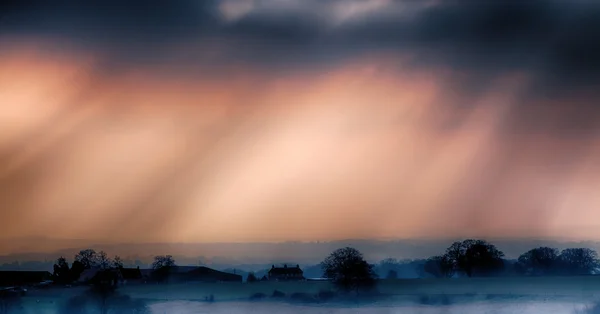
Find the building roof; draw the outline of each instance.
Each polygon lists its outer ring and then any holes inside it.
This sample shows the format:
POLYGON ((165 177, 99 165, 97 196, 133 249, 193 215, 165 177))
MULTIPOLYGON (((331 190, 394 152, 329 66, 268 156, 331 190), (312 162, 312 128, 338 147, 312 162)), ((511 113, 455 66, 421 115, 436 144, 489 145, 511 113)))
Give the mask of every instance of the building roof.
POLYGON ((51 278, 52 274, 47 271, 0 271, 0 286, 16 286, 21 285, 36 284, 42 282, 51 278))
POLYGON ((208 267, 200 266, 186 273, 192 277, 196 277, 210 280, 225 281, 242 281, 242 276, 240 275, 224 272, 209 268, 208 267))
POLYGON ((94 278, 96 275, 100 270, 99 268, 93 268, 89 269, 85 269, 80 275, 78 279, 79 282, 86 282, 94 278))
POLYGON ((151 276, 153 271, 155 270, 152 269, 139 269, 142 277, 149 277, 151 276))
MULTIPOLYGON (((171 271, 171 275, 177 278, 181 278, 186 280, 211 281, 241 281, 243 280, 241 275, 234 274, 220 271, 203 266, 176 266, 171 271)), ((154 270, 152 269, 138 269, 143 277, 151 277, 154 270)))
POLYGON ((172 271, 175 273, 187 273, 194 270, 198 268, 198 266, 175 266, 172 271))
POLYGON ((121 268, 120 270, 123 277, 123 279, 129 280, 136 279, 140 279, 143 277, 141 271, 138 266, 138 268, 121 268))
POLYGON ((284 267, 276 267, 273 265, 269 272, 270 275, 292 274, 303 274, 303 272, 300 268, 297 264, 296 267, 287 267, 287 265, 284 265, 284 267))

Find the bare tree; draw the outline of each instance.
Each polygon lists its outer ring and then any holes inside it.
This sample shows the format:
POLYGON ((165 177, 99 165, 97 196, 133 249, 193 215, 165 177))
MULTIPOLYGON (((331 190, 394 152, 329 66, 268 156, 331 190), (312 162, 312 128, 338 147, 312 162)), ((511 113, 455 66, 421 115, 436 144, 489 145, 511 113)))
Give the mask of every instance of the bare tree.
POLYGON ((155 256, 154 261, 152 264, 153 271, 153 275, 157 280, 162 281, 168 281, 170 275, 172 271, 176 266, 175 261, 171 255, 163 255, 159 256, 155 256))
POLYGON ((559 258, 561 264, 561 268, 568 274, 575 275, 586 275, 591 274, 597 270, 600 266, 600 261, 599 261, 597 252, 591 249, 587 248, 570 248, 562 251, 559 258))
POLYGON ((539 247, 530 250, 520 256, 515 266, 517 272, 522 275, 549 275, 557 272, 560 266, 559 252, 558 249, 547 247, 539 247))
POLYGON ((159 256, 155 256, 154 261, 151 267, 155 270, 168 267, 175 267, 175 261, 171 255, 163 255, 159 256))
POLYGON ((84 249, 86 250, 82 250, 77 254, 75 255, 74 260, 80 263, 84 266, 85 269, 89 269, 93 267, 96 267, 98 263, 97 257, 97 253, 92 249, 84 249))
POLYGON ((455 271, 463 271, 468 277, 477 276, 486 276, 497 272, 504 268, 504 261, 501 259, 504 257, 504 253, 497 249, 494 245, 482 240, 477 240, 469 239, 461 242, 455 242, 447 249, 444 258, 448 260, 452 264, 455 271))
POLYGON ((120 256, 116 255, 113 259, 113 266, 116 268, 123 268, 124 266, 124 264, 120 256))
POLYGON ((357 295, 360 289, 369 289, 375 286, 377 277, 373 269, 373 265, 368 264, 364 259, 361 253, 356 249, 349 247, 345 247, 335 251, 322 262, 321 266, 324 272, 324 277, 332 279, 334 284, 343 290, 348 291, 355 291, 357 295))
POLYGON ((97 266, 102 269, 107 269, 111 268, 112 264, 112 262, 105 251, 100 251, 97 256, 97 266))

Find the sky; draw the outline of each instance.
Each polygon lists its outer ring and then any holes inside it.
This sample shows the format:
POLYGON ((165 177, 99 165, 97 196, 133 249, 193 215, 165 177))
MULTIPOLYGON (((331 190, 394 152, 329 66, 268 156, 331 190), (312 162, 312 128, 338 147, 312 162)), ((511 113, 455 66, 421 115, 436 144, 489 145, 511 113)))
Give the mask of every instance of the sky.
POLYGON ((537 237, 600 241, 600 3, 595 1, 431 0, 272 0, 70 1, 14 0, 0 5, 0 238, 45 237, 126 242, 240 242, 323 241, 352 238, 537 237))

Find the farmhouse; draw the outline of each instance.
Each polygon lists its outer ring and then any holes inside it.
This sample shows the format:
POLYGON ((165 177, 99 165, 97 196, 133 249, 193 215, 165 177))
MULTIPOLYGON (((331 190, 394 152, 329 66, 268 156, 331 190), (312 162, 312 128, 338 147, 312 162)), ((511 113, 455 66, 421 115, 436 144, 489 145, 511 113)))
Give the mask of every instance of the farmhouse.
POLYGON ((105 269, 97 272, 95 276, 92 278, 91 283, 98 284, 114 286, 118 286, 123 284, 124 280, 120 270, 118 269, 105 269))
POLYGON ((282 267, 277 267, 276 268, 274 264, 268 273, 268 280, 275 281, 295 281, 304 280, 303 272, 297 264, 296 267, 287 267, 287 264, 282 267))
POLYGON ((115 285, 113 286, 121 285, 125 282, 122 274, 120 269, 107 269, 94 268, 90 269, 86 269, 80 276, 78 280, 79 283, 91 284, 95 284, 99 283, 102 284, 115 285))
POLYGON ((80 274, 78 279, 76 280, 80 283, 86 283, 93 279, 100 270, 99 268, 92 268, 90 269, 86 269, 80 274))

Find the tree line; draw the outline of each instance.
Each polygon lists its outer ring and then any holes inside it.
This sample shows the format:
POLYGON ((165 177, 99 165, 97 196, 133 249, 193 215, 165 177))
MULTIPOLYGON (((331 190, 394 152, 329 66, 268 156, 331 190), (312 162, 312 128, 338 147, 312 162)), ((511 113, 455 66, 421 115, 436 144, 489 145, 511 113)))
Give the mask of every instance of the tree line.
POLYGON ((588 248, 570 248, 560 251, 556 248, 544 247, 534 248, 520 255, 514 264, 507 263, 502 252, 494 245, 483 240, 468 239, 463 241, 457 241, 448 247, 443 255, 429 257, 423 266, 423 270, 434 277, 447 278, 458 276, 477 277, 497 276, 512 271, 517 275, 526 276, 580 275, 586 275, 593 274, 600 265, 597 252, 588 248))
MULTIPOLYGON (((112 258, 109 258, 107 253, 103 251, 96 252, 94 249, 86 249, 81 251, 74 256, 74 261, 70 267, 65 257, 59 257, 53 267, 53 279, 56 284, 69 284, 78 280, 83 272, 88 269, 110 270, 111 269, 124 269, 124 263, 120 256, 116 255, 112 258)), ((158 280, 166 280, 170 271, 176 266, 175 261, 171 255, 155 256, 152 264, 153 274, 154 278, 158 280)))
MULTIPOLYGON (((440 278, 449 278, 458 276, 475 277, 501 276, 511 272, 517 275, 526 276, 579 275, 586 275, 594 273, 600 264, 596 251, 588 248, 570 248, 560 251, 554 248, 546 247, 540 247, 532 249, 524 253, 513 263, 506 260, 504 253, 494 245, 484 240, 467 239, 453 243, 445 250, 444 254, 428 258, 422 265, 423 271, 432 276, 440 278)), ((360 287, 369 287, 374 285, 378 277, 374 270, 375 265, 369 264, 358 250, 350 247, 346 247, 334 251, 319 264, 324 278, 328 278, 340 287, 346 290, 356 290, 360 287)), ((70 268, 65 258, 60 257, 54 267, 54 281, 59 284, 66 284, 77 281, 84 270, 94 268, 105 269, 123 268, 123 261, 118 255, 111 258, 103 251, 97 252, 92 249, 85 249, 75 255, 73 264, 70 268)), ((173 269, 177 267, 175 261, 171 255, 154 256, 152 279, 157 282, 163 282, 167 281, 173 269)), ((399 277, 394 270, 390 270, 387 279, 394 279, 399 277)), ((259 280, 251 273, 247 281, 251 282, 259 280)))

